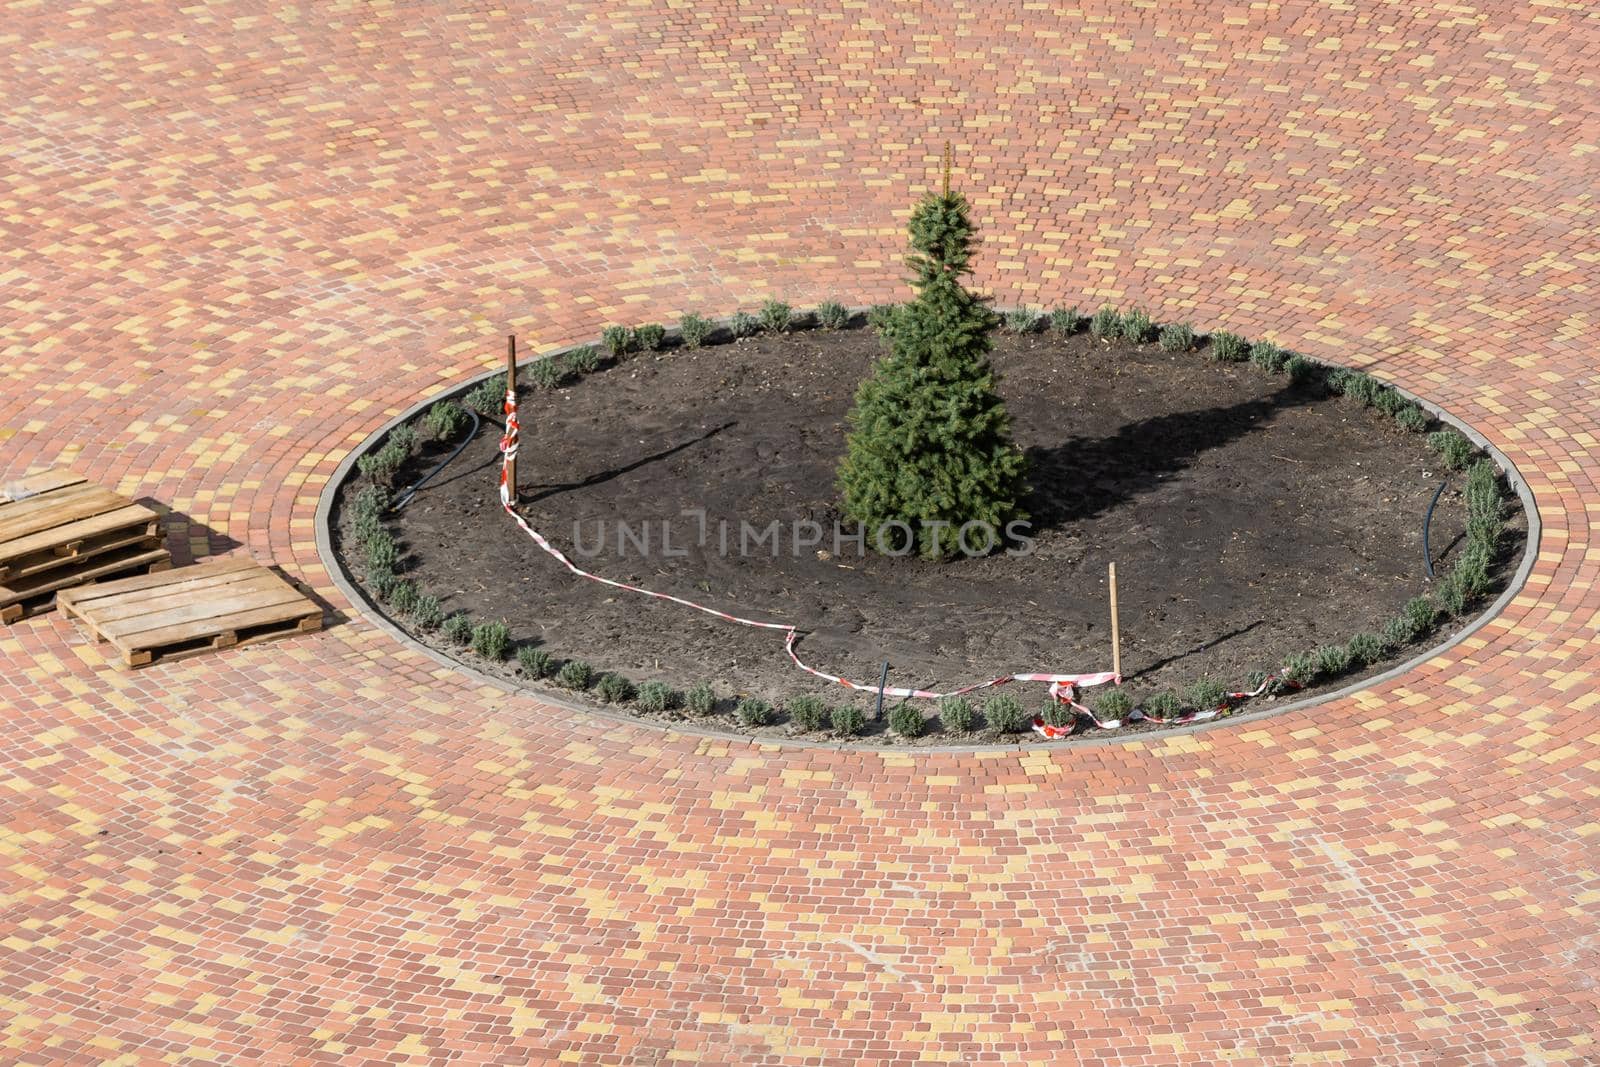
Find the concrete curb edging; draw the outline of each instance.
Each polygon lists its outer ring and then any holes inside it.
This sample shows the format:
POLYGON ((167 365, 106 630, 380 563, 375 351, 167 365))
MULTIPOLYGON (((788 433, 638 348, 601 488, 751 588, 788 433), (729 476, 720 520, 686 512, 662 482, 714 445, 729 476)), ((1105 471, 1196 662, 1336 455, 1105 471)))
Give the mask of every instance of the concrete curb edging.
MULTIPOLYGON (((442 399, 459 399, 481 383, 504 372, 496 367, 415 403, 367 434, 341 461, 322 490, 315 513, 315 546, 333 583, 364 616, 402 644, 444 666, 504 692, 527 696, 545 705, 577 715, 653 731, 711 739, 758 748, 775 747, 804 748, 856 753, 941 754, 1068 752, 1085 746, 1118 745, 1160 740, 1175 734, 1233 727, 1344 699, 1404 675, 1467 640, 1498 616, 1525 585, 1537 557, 1542 528, 1537 504, 1525 479, 1505 455, 1472 426, 1432 402, 1390 381, 1387 385, 1469 439, 1496 463, 1521 502, 1528 526, 1522 558, 1503 592, 1485 609, 1443 641, 1389 669, 1326 694, 1278 705, 1266 706, 1206 722, 1144 730, 1135 734, 1101 733, 1074 736, 1071 745, 1051 745, 1025 738, 1014 743, 925 746, 898 746, 840 743, 784 737, 756 737, 700 727, 689 721, 662 723, 627 715, 599 706, 573 702, 544 692, 512 684, 424 644, 392 622, 350 574, 332 548, 331 521, 334 501, 358 460, 396 426, 408 422, 442 399)), ((601 345, 599 338, 555 348, 532 359, 557 357, 587 345, 601 345)), ((710 320, 726 328, 732 316, 710 320)), ((864 313, 864 307, 850 307, 853 316, 864 313)), ((668 338, 678 336, 677 328, 668 328, 668 338)), ((1324 367, 1337 368, 1335 364, 1317 360, 1324 367)))

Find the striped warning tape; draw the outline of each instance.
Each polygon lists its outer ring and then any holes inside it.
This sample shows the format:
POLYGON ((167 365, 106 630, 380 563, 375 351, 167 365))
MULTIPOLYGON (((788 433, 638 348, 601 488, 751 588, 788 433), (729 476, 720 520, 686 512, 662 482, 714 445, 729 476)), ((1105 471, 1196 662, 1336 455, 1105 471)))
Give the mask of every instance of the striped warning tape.
MULTIPOLYGON (((674 603, 740 625, 783 632, 785 636, 785 651, 795 665, 811 675, 852 690, 877 694, 880 686, 857 682, 813 668, 800 659, 796 647, 802 635, 797 627, 790 624, 758 621, 730 614, 686 599, 603 577, 581 569, 528 523, 515 508, 508 473, 509 462, 516 457, 521 439, 515 393, 508 388, 504 408, 506 430, 499 443, 503 458, 499 486, 502 508, 537 545, 574 575, 615 588, 674 603)), ((1080 674, 1032 673, 1009 674, 946 691, 891 687, 882 689, 884 696, 923 699, 938 699, 965 694, 1014 682, 1046 682, 1051 684, 1053 695, 1064 691, 1122 681, 1113 671, 1080 674)), ((1089 714, 1089 719, 1106 730, 1120 726, 1121 721, 1101 722, 1089 714)))

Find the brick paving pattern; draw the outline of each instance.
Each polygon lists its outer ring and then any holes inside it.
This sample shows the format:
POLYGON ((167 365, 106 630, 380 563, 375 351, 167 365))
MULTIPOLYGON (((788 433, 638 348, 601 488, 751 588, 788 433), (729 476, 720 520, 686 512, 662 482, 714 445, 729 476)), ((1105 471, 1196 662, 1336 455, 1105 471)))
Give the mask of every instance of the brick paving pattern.
POLYGON ((338 614, 325 633, 128 674, 55 614, 0 630, 0 1061, 25 1063, 140 1062, 1005 1063, 1597 1063, 1600 1025, 1600 748, 1596 732, 1596 373, 1600 14, 1585 2, 1408 4, 846 4, 118 3, 1 3, 0 478, 65 464, 120 492, 173 507, 169 545, 180 562, 242 548, 309 582, 338 614), (1347 700, 1261 722, 1109 746, 934 756, 780 748, 617 727, 480 686, 397 644, 341 599, 314 551, 313 510, 338 461, 390 413, 498 358, 506 331, 546 348, 603 326, 754 306, 763 296, 868 303, 900 294, 903 220, 949 137, 985 232, 978 282, 1003 303, 1133 305, 1371 368, 1467 417, 1516 462, 1537 497, 1544 528, 1531 581, 1503 615, 1451 653, 1347 700))

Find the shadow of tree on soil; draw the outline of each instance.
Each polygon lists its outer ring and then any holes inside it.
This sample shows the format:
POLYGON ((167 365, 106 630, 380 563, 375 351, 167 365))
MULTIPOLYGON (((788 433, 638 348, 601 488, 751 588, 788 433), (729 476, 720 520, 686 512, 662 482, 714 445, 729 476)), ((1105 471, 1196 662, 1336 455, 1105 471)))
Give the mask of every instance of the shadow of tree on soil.
POLYGON ((1055 446, 1026 449, 1032 491, 1025 503, 1036 529, 1048 529, 1095 518, 1140 495, 1151 492, 1192 464, 1201 454, 1263 429, 1274 412, 1320 401, 1326 397, 1319 387, 1289 384, 1269 396, 1235 404, 1157 416, 1124 425, 1114 434, 1099 438, 1075 436, 1055 446))

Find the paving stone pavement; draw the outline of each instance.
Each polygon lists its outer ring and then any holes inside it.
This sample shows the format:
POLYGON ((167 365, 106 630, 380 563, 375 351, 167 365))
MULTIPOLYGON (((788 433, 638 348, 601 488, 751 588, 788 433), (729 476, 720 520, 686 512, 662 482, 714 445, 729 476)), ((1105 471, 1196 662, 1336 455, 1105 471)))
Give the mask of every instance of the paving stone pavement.
POLYGON ((64 463, 124 493, 169 504, 180 560, 244 549, 311 584, 338 615, 326 633, 128 673, 54 614, 0 630, 0 1061, 17 1062, 1083 1063, 1600 1063, 1597 669, 1597 290, 1600 12, 1581 2, 1031 4, 236 2, 0 2, 0 479, 64 463), (616 727, 477 684, 398 644, 341 598, 314 551, 315 504, 340 459, 391 413, 497 359, 506 331, 544 348, 621 323, 749 308, 765 296, 867 303, 900 295, 903 222, 949 137, 984 232, 977 282, 1004 304, 1122 303, 1370 368, 1466 417, 1517 463, 1544 521, 1533 576, 1505 613, 1454 651, 1348 699, 1254 723, 1107 746, 941 755, 793 749, 616 727))

